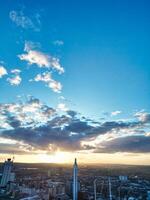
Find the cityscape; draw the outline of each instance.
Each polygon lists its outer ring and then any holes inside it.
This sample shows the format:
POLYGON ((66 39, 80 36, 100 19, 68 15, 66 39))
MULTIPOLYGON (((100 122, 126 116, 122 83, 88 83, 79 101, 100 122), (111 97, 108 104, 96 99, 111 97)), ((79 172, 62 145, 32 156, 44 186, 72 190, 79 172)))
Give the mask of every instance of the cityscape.
POLYGON ((0 200, 150 200, 150 0, 144 0, 10 0, 0 1, 0 200))
POLYGON ((77 159, 75 159, 73 166, 69 165, 51 164, 24 164, 12 162, 14 161, 10 158, 4 162, 2 166, 0 194, 0 199, 3 200, 7 199, 26 200, 31 200, 29 199, 38 200, 150 200, 150 166, 137 166, 113 165, 115 166, 107 165, 81 165, 81 166, 77 164, 77 159))

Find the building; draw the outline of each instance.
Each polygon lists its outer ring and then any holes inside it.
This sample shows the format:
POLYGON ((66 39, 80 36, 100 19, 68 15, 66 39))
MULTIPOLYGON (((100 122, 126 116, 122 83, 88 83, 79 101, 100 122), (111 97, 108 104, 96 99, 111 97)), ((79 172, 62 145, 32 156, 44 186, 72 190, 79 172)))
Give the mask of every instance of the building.
POLYGON ((119 178, 119 180, 125 182, 123 181, 128 181, 128 177, 126 176, 120 175, 119 178))
POLYGON ((48 191, 49 195, 49 199, 57 199, 55 198, 59 195, 61 196, 65 195, 65 187, 64 183, 60 182, 52 182, 48 181, 49 193, 48 191))
POLYGON ((147 200, 150 200, 150 191, 147 191, 147 200))
POLYGON ((75 160, 73 168, 73 200, 78 200, 78 171, 77 160, 75 157, 75 160))
POLYGON ((6 186, 8 182, 13 181, 14 181, 14 178, 15 176, 13 172, 12 174, 13 162, 10 158, 8 160, 7 158, 7 162, 6 160, 3 167, 2 179, 1 180, 1 185, 0 183, 1 187, 5 187, 6 186))

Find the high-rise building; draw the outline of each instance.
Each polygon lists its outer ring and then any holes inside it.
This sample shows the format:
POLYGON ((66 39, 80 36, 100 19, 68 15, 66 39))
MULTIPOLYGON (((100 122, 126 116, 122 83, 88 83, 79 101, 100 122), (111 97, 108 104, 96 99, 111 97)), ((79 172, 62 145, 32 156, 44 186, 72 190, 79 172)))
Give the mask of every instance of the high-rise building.
POLYGON ((7 162, 6 160, 3 167, 2 179, 1 180, 1 185, 0 183, 1 187, 5 187, 10 180, 11 182, 12 177, 12 173, 10 172, 12 172, 13 162, 10 158, 8 160, 7 158, 7 162))
POLYGON ((123 182, 128 181, 128 177, 123 175, 120 175, 119 178, 119 180, 123 182))
POLYGON ((150 191, 147 191, 147 200, 150 200, 150 191))
POLYGON ((77 160, 75 157, 75 160, 73 168, 73 200, 78 200, 78 171, 77 160))

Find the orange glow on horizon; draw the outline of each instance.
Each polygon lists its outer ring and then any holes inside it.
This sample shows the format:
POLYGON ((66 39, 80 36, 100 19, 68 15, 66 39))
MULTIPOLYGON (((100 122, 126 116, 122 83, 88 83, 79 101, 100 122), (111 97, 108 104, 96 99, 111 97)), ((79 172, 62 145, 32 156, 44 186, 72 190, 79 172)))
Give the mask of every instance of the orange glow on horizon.
MULTIPOLYGON (((30 163, 49 163, 72 164, 74 160, 75 156, 78 160, 78 163, 89 164, 117 164, 144 165, 150 165, 150 153, 145 154, 127 153, 123 153, 105 154, 87 153, 75 152, 77 153, 66 152, 58 151, 52 154, 40 153, 42 154, 20 155, 15 155, 15 162, 30 163), (140 159, 140 164, 139 162, 140 159)), ((1 154, 1 162, 5 161, 3 160, 9 157, 12 157, 12 155, 8 154, 1 154)))

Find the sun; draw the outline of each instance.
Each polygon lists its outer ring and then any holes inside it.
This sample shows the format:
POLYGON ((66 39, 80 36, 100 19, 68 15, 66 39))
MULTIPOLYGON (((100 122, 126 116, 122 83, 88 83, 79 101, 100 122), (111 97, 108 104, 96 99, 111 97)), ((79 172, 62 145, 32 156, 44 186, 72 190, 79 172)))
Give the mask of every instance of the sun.
POLYGON ((69 153, 65 152, 57 151, 53 154, 39 154, 38 157, 40 162, 47 163, 65 163, 69 162, 69 153))

